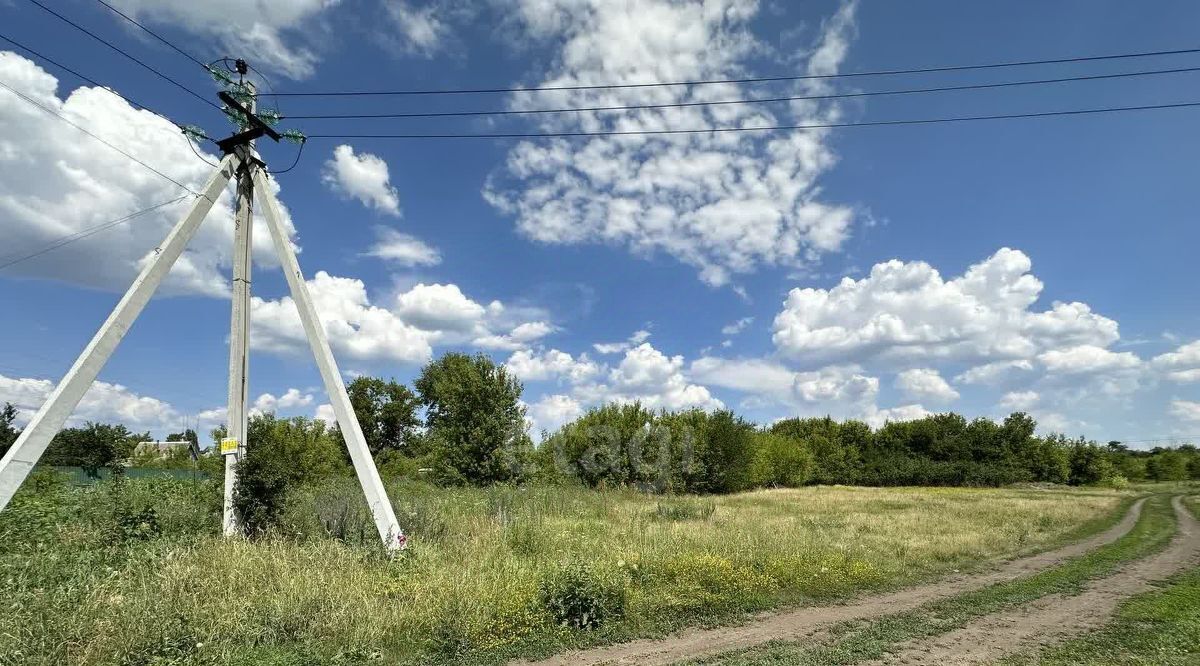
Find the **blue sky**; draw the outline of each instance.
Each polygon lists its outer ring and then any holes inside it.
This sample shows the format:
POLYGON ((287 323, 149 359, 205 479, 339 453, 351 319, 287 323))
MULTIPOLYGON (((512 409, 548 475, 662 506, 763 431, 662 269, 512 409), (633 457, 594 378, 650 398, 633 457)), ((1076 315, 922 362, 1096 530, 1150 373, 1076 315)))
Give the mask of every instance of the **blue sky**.
MULTIPOLYGON (((667 408, 728 406, 762 423, 794 414, 887 420, 946 410, 995 418, 1023 408, 1049 429, 1107 440, 1179 437, 1200 433, 1200 334, 1192 257, 1200 239, 1197 222, 1194 109, 1065 118, 751 135, 511 140, 313 139, 295 169, 275 179, 342 370, 411 380, 426 359, 449 350, 488 352, 523 378, 534 429, 550 428, 604 400, 636 400, 667 408)), ((246 56, 279 91, 496 87, 735 78, 796 72, 819 74, 1189 48, 1200 7, 1187 2, 952 3, 534 0, 451 3, 263 0, 247 11, 240 3, 121 0, 112 3, 202 59, 246 56), (228 18, 244 15, 239 33, 228 18)), ((110 362, 75 417, 120 421, 161 434, 188 421, 217 424, 225 398, 231 213, 224 201, 110 362)), ((1095 82, 858 100, 493 119, 284 120, 309 134, 584 130, 877 120, 1195 101, 1196 72, 1095 82)), ((186 204, 182 203, 0 271, 0 398, 35 410, 186 204)), ((0 89, 0 255, 29 253, 62 236, 177 197, 182 190, 0 89)), ((701 87, 433 97, 281 98, 284 115, 643 104, 944 85, 1196 66, 1195 55, 917 76, 701 87)), ((210 171, 170 126, 34 56, 0 51, 0 79, 194 188, 210 171)), ((217 112, 23 0, 0 1, 3 33, 182 123, 199 125, 215 136, 231 131, 217 112)), ((326 403, 262 228, 257 233, 250 391, 262 409, 312 416, 326 403)), ((198 67, 94 3, 78 0, 55 8, 206 96, 217 87, 198 67)), ((294 146, 261 146, 272 169, 292 163, 294 146)))

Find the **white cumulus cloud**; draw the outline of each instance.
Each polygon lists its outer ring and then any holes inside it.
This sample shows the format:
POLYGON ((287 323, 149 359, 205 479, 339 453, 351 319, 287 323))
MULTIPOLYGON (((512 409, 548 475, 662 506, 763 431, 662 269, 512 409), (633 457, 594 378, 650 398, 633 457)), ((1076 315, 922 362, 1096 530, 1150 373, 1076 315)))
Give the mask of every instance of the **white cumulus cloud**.
POLYGON ((1028 411, 1034 407, 1038 402, 1041 396, 1035 391, 1030 390, 1022 391, 1008 392, 1002 396, 999 403, 1001 407, 1011 410, 1020 411, 1028 411))
MULTIPOLYGON (((1031 359, 1041 352, 1085 345, 1099 348, 1110 345, 1119 338, 1117 323, 1094 312, 1084 303, 1054 303, 1048 311, 1031 311, 1044 285, 1030 273, 1031 260, 1021 251, 1004 248, 958 277, 947 280, 928 263, 893 260, 875 265, 868 276, 859 280, 845 278, 831 289, 793 288, 774 322, 774 341, 781 352, 804 361, 884 359, 890 360, 939 359, 984 362, 1031 359)), ((976 373, 982 378, 997 367, 976 373)))
POLYGON ((568 395, 560 394, 554 394, 543 397, 539 400, 527 406, 527 417, 530 422, 530 431, 536 437, 540 437, 541 432, 553 433, 567 423, 581 416, 584 412, 584 407, 580 402, 568 395))
POLYGON ((1143 362, 1132 352, 1116 352, 1093 345, 1080 345, 1064 349, 1051 350, 1038 356, 1049 372, 1063 374, 1089 374, 1138 369, 1143 362))
POLYGON ((960 384, 971 385, 975 384, 989 386, 997 384, 1014 377, 1034 370, 1034 364, 1028 360, 1023 359, 1008 361, 998 361, 972 367, 955 377, 954 381, 960 384))
POLYGON ((638 330, 631 335, 627 340, 622 342, 600 343, 593 344, 594 350, 598 353, 607 355, 626 352, 634 347, 643 343, 650 338, 650 332, 646 330, 638 330))
POLYGON ((295 388, 289 388, 282 396, 276 396, 270 393, 263 393, 255 400, 252 409, 252 413, 264 413, 295 409, 296 407, 309 406, 314 402, 314 396, 310 393, 305 393, 295 388))
POLYGON ((351 146, 343 144, 336 147, 331 158, 326 161, 322 173, 322 180, 336 193, 348 198, 356 199, 365 206, 392 216, 399 216, 401 211, 397 190, 391 185, 388 165, 382 158, 370 153, 356 154, 351 146))
POLYGON ((377 232, 377 240, 365 254, 407 267, 422 266, 434 266, 442 262, 440 251, 413 236, 388 227, 378 227, 377 232))
MULTIPOLYGON (((823 201, 818 181, 836 162, 825 130, 784 133, 737 133, 642 136, 615 136, 519 143, 510 150, 505 166, 490 175, 483 194, 500 212, 515 218, 518 231, 537 242, 559 244, 602 243, 625 247, 640 257, 662 252, 696 268, 705 283, 720 286, 763 265, 799 265, 842 247, 855 215, 850 207, 823 201)), ((543 86, 566 86, 621 82, 735 78, 746 74, 751 60, 769 49, 750 32, 761 5, 755 0, 714 0, 703 3, 644 0, 626 1, 520 0, 515 17, 525 37, 559 47, 543 86)), ((817 123, 842 117, 836 105, 809 102, 775 106, 743 104, 611 112, 590 112, 539 118, 542 129, 553 131, 620 131, 817 123)), ((576 107, 740 100, 758 93, 733 84, 707 86, 548 91, 512 97, 515 108, 576 107)), ((853 33, 855 3, 847 2, 826 22, 808 60, 808 73, 832 73, 839 66, 853 33)), ((793 86, 795 93, 826 89, 824 84, 810 79, 793 86)))
POLYGON ((903 371, 897 375, 894 386, 908 397, 915 400, 927 400, 939 403, 948 403, 958 399, 960 394, 948 384, 941 376, 937 370, 930 368, 917 368, 903 371))
MULTIPOLYGON (((178 427, 181 422, 181 413, 168 403, 153 397, 141 395, 120 384, 98 381, 93 383, 67 421, 67 425, 79 425, 86 421, 92 421, 124 424, 132 430, 158 430, 178 427)), ((0 375, 0 405, 7 402, 11 403, 19 410, 18 423, 25 424, 43 404, 55 386, 55 381, 38 378, 16 378, 0 375)))
MULTIPOLYGON (((530 309, 509 309, 497 300, 485 306, 468 297, 454 284, 419 284, 396 295, 392 308, 371 302, 363 280, 329 275, 319 270, 307 284, 335 354, 358 360, 388 360, 412 364, 424 363, 432 358, 434 346, 468 344, 487 349, 498 348, 510 350, 523 348, 556 329, 546 321, 521 319, 527 315, 545 315, 530 309)), ((307 340, 291 297, 285 296, 274 301, 253 296, 251 304, 251 327, 255 347, 271 352, 288 354, 307 353, 307 340)))
POLYGON ((1166 378, 1179 383, 1187 383, 1200 381, 1200 339, 1181 346, 1174 351, 1154 357, 1151 361, 1154 368, 1162 372, 1166 378))
POLYGON ((723 327, 722 327, 721 332, 723 335, 730 336, 738 334, 742 331, 754 321, 754 317, 745 317, 723 327))

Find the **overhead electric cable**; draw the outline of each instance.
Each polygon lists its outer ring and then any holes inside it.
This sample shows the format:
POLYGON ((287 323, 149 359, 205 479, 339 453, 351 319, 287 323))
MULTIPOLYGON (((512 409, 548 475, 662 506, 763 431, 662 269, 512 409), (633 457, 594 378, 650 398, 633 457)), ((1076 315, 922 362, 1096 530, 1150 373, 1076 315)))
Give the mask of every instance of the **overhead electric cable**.
POLYGON ((156 39, 190 60, 201 67, 205 67, 205 64, 190 54, 150 29, 143 24, 123 12, 104 0, 96 0, 101 4, 128 22, 139 28, 156 39))
POLYGON ((0 271, 13 265, 44 254, 61 247, 96 234, 154 211, 187 199, 191 195, 183 195, 172 200, 160 203, 140 210, 120 218, 103 223, 60 238, 48 245, 36 251, 10 259, 6 258, 0 258, 0 271))
POLYGON ((580 131, 512 133, 416 134, 308 134, 308 139, 515 139, 653 135, 664 135, 745 132, 796 131, 823 129, 932 124, 1081 115, 1196 107, 1200 106, 1200 101, 1176 103, 1042 112, 948 117, 925 119, 908 119, 818 124, 735 127, 719 127, 688 129, 644 130, 580 131))
POLYGON ((184 127, 165 115, 145 105, 140 103, 108 86, 65 65, 48 57, 41 53, 0 33, 0 38, 36 57, 96 87, 106 91, 120 98, 136 108, 150 112, 178 127, 184 127))
POLYGON ((19 98, 53 116, 73 127, 156 174, 195 195, 201 196, 189 187, 157 169, 67 118, 63 115, 33 99, 3 82, 0 82, 0 86, 18 96, 19 98))
POLYGON ((349 96, 424 95, 480 94, 491 93, 516 93, 550 91, 623 89, 657 87, 710 85, 715 84, 737 84, 805 80, 819 80, 861 77, 950 72, 1041 65, 1075 63, 1200 53, 1200 48, 1182 49, 1049 59, 1016 61, 970 65, 964 65, 827 74, 813 74, 727 79, 612 84, 482 88, 472 89, 432 89, 284 92, 259 93, 266 96, 349 96))
POLYGON ((220 111, 220 106, 174 79, 120 48, 79 24, 48 7, 39 0, 28 0, 69 25, 86 34, 166 81, 174 85, 204 103, 220 111))
POLYGON ((307 141, 301 141, 293 162, 290 166, 284 169, 275 171, 268 171, 267 174, 275 175, 288 172, 295 168, 300 160, 300 159, 307 141))
POLYGON ((293 120, 382 119, 488 116, 549 114, 575 112, 604 112, 706 106, 776 103, 809 100, 823 100, 862 97, 948 92, 1112 79, 1193 72, 1200 71, 1200 67, 1180 68, 1046 79, 1010 81, 1005 82, 905 89, 812 95, 709 101, 695 101, 671 103, 543 109, 518 109, 471 111, 339 114, 287 115, 280 118, 293 120))

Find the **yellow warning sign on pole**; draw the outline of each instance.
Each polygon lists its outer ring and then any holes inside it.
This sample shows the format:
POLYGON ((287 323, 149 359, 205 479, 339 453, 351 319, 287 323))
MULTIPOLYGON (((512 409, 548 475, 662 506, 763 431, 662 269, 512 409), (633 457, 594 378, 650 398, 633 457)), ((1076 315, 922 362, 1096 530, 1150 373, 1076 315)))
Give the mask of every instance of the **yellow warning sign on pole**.
POLYGON ((235 454, 238 452, 238 440, 234 438, 223 438, 220 442, 220 453, 224 455, 235 454))

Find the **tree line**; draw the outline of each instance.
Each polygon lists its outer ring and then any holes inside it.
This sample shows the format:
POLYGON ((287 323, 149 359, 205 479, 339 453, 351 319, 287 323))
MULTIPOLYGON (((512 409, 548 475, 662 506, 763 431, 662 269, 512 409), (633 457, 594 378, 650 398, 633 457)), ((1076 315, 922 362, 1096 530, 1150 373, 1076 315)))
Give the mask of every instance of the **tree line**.
MULTIPOLYGON (((420 478, 442 485, 484 485, 513 482, 579 483, 591 487, 629 486, 652 492, 726 493, 764 487, 796 487, 808 484, 966 486, 996 486, 1025 482, 1080 485, 1200 479, 1200 451, 1191 445, 1135 452, 1117 441, 1104 444, 1057 435, 1037 436, 1035 419, 1017 411, 1000 422, 946 413, 872 427, 863 421, 791 417, 761 428, 728 410, 651 410, 637 403, 601 405, 548 434, 536 448, 528 435, 520 381, 487 356, 448 353, 425 366, 410 388, 393 380, 360 376, 346 387, 369 448, 384 476, 420 478)), ((326 476, 349 472, 349 459, 337 425, 299 417, 284 420, 267 413, 250 419, 248 455, 242 460, 240 497, 247 514, 261 513, 268 524, 287 488, 326 476)), ((150 438, 117 425, 90 423, 59 432, 41 462, 46 465, 79 465, 91 472, 128 464, 135 443, 150 438)), ((9 404, 0 413, 0 452, 16 439, 15 409, 9 404)), ((141 465, 181 466, 191 462, 185 454, 133 461, 141 465)), ((200 463, 212 476, 223 474, 222 459, 211 449, 200 463)), ((175 433, 168 438, 183 441, 195 438, 195 432, 175 433)))

